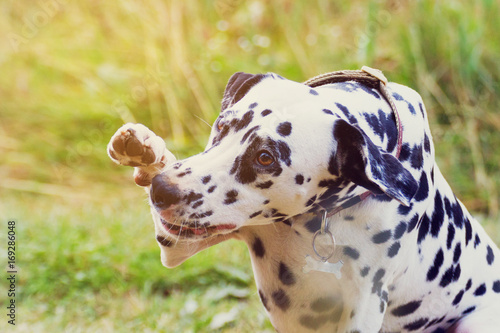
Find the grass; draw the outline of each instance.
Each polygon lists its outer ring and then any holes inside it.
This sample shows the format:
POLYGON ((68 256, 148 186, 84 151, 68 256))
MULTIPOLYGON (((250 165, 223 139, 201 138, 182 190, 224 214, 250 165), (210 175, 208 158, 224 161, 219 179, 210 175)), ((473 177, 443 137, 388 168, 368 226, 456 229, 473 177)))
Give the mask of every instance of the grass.
MULTIPOLYGON (((162 268, 144 193, 131 182, 131 171, 112 165, 104 151, 111 134, 125 121, 142 122, 164 137, 168 146, 180 159, 202 150, 218 110, 225 83, 234 71, 275 72, 299 82, 319 73, 367 65, 383 69, 388 79, 411 86, 422 94, 430 117, 438 163, 460 199, 478 216, 493 239, 500 243, 499 197, 500 179, 500 83, 500 22, 495 18, 500 9, 497 1, 402 2, 358 1, 348 3, 321 1, 248 1, 238 0, 194 1, 105 2, 93 0, 82 2, 48 0, 44 2, 6 2, 0 6, 0 64, 2 71, 0 78, 0 174, 0 219, 16 219, 18 228, 19 299, 19 325, 16 332, 161 331, 170 326, 169 332, 258 332, 272 329, 257 298, 246 247, 238 242, 226 242, 195 256, 177 269, 162 268), (226 313, 228 321, 221 320, 220 313, 226 313)), ((0 322, 0 330, 5 332, 5 321, 0 322)))

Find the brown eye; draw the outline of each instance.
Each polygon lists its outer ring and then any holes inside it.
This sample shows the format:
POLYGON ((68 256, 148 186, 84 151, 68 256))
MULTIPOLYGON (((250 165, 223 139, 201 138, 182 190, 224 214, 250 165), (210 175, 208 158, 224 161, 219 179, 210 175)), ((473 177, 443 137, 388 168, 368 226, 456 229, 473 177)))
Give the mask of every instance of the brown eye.
POLYGON ((216 122, 216 126, 219 131, 221 131, 224 126, 224 123, 223 118, 218 118, 216 122))
POLYGON ((274 159, 273 157, 269 152, 265 151, 261 151, 260 153, 259 151, 256 161, 262 166, 269 166, 274 163, 274 159))

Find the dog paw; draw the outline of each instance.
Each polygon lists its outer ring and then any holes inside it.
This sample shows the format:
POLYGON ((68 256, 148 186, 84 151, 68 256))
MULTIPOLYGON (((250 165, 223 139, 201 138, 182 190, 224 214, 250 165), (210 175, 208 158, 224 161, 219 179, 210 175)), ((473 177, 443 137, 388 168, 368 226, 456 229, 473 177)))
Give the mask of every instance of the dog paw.
POLYGON ((163 139, 157 135, 145 126, 141 124, 134 124, 128 123, 121 127, 112 137, 108 145, 107 150, 109 157, 117 164, 134 167, 146 167, 155 165, 159 167, 164 167, 169 159, 176 160, 170 152, 166 148, 163 139))

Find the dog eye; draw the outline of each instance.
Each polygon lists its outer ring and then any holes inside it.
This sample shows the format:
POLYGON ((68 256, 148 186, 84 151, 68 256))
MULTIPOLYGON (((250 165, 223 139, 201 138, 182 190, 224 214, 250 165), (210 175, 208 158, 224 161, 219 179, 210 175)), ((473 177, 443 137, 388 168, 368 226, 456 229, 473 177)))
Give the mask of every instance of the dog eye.
POLYGON ((224 122, 222 117, 219 117, 216 121, 215 125, 218 130, 221 131, 224 126, 224 122))
POLYGON ((266 151, 262 151, 258 153, 256 161, 259 164, 262 166, 266 166, 266 167, 271 165, 274 163, 274 159, 272 155, 268 152, 266 151))

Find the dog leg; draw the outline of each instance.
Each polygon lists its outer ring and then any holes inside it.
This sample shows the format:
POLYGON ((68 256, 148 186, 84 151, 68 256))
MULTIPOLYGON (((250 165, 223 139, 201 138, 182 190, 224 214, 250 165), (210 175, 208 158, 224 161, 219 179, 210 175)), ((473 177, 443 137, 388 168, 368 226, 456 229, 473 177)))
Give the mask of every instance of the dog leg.
POLYGON ((175 156, 166 148, 165 143, 162 138, 158 136, 144 125, 128 123, 122 126, 112 137, 108 145, 107 150, 109 156, 117 164, 134 167, 134 179, 137 185, 148 188, 151 183, 152 178, 161 172, 167 164, 170 164, 176 161, 175 156))

